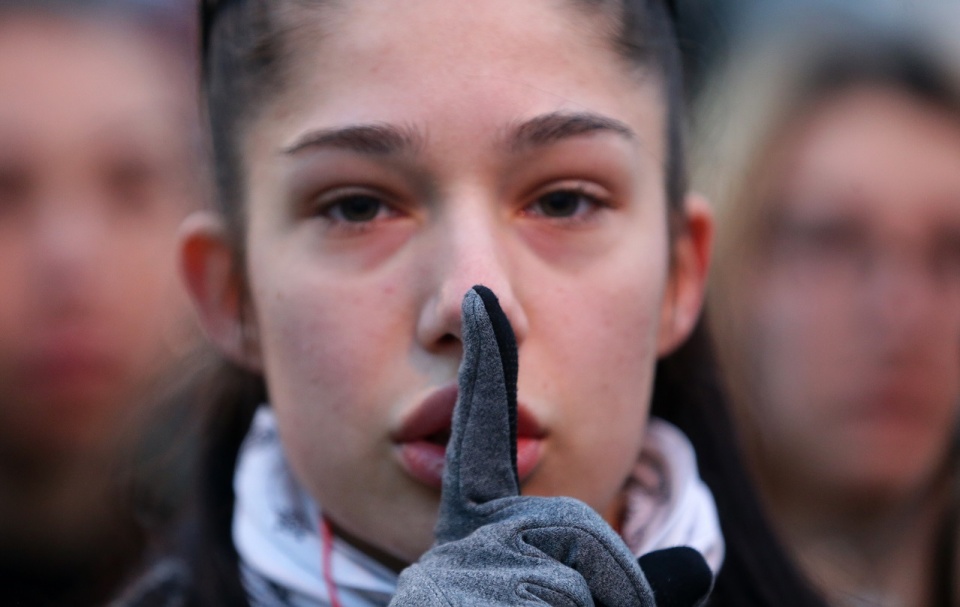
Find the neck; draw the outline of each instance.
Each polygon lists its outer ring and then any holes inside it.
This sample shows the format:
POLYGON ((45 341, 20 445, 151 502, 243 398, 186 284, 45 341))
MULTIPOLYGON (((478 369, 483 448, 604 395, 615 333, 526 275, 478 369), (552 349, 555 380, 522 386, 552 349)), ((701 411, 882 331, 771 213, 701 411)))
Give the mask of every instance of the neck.
POLYGON ((950 479, 942 475, 922 488, 908 493, 864 496, 845 495, 835 487, 780 487, 765 491, 772 515, 783 537, 812 581, 824 591, 831 604, 842 605, 880 604, 885 606, 920 607, 932 603, 932 572, 935 566, 937 538, 950 501, 950 479))

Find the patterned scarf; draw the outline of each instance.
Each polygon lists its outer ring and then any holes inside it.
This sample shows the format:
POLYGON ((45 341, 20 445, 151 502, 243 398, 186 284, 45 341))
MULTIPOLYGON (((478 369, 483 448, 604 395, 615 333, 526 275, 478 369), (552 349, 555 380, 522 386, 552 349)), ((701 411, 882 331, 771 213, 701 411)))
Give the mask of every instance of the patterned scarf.
MULTIPOLYGON (((325 523, 320 508, 296 482, 286 462, 272 410, 265 405, 259 409, 240 452, 234 482, 236 498, 233 522, 233 540, 239 554, 243 581, 253 607, 382 607, 388 604, 395 590, 397 574, 333 535, 325 523)), ((679 429, 662 420, 650 419, 643 450, 625 490, 628 497, 622 536, 636 555, 671 546, 690 546, 700 551, 716 574, 723 562, 724 546, 713 496, 698 475, 693 447, 679 429)))

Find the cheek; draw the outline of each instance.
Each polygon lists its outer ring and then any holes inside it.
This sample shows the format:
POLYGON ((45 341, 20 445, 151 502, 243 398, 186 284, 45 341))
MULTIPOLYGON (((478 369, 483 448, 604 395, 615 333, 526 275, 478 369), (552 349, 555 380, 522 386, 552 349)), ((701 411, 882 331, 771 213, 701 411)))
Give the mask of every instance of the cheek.
MULTIPOLYGON (((15 403, 20 400, 17 367, 23 356, 30 329, 28 321, 25 287, 25 278, 9 258, 5 258, 0 250, 0 289, 4 293, 0 298, 0 390, 5 396, 4 401, 15 403)), ((0 404, 0 417, 7 418, 17 408, 0 404)), ((9 422, 0 420, 1 425, 9 422)))
POLYGON ((533 298, 537 303, 531 315, 541 326, 531 326, 531 342, 536 343, 537 337, 552 345, 542 353, 554 368, 577 370, 561 378, 550 377, 545 387, 558 380, 584 386, 610 396, 619 393, 618 403, 637 386, 637 375, 645 376, 655 363, 655 348, 666 279, 666 243, 651 237, 645 240, 649 246, 641 246, 642 238, 636 243, 630 242, 614 254, 574 275, 557 278, 542 287, 547 293, 533 298))
POLYGON ((281 419, 281 425, 289 429, 289 442, 302 446, 309 457, 337 457, 336 452, 347 456, 351 449, 362 449, 386 422, 390 412, 377 409, 391 404, 389 390, 406 371, 402 354, 409 346, 412 332, 403 303, 384 305, 384 301, 398 301, 389 294, 395 290, 394 281, 363 279, 328 272, 314 264, 287 258, 257 258, 251 250, 250 283, 260 353, 272 403, 281 419), (341 452, 338 445, 348 445, 341 452))
POLYGON ((746 329, 747 368, 756 389, 755 398, 771 416, 789 418, 789 423, 802 423, 804 419, 819 417, 823 403, 831 400, 829 394, 844 385, 851 361, 849 322, 845 322, 838 302, 819 297, 815 289, 800 289, 787 276, 762 276, 747 290, 752 294, 747 299, 746 329))
POLYGON ((530 488, 533 493, 570 495, 583 500, 603 514, 608 514, 639 455, 648 414, 666 269, 666 255, 652 257, 648 249, 643 257, 633 251, 619 262, 592 269, 547 300, 552 309, 533 316, 543 323, 541 327, 531 324, 529 350, 521 350, 521 399, 526 391, 549 403, 548 415, 551 426, 551 465, 543 470, 530 488), (538 328, 543 340, 538 342, 534 330, 538 328))
POLYGON ((0 231, 0 288, 3 294, 0 298, 0 352, 9 349, 18 341, 17 336, 20 330, 25 310, 25 300, 29 283, 29 278, 26 271, 26 264, 19 247, 10 246, 15 239, 8 239, 4 244, 4 234, 0 231))
POLYGON ((339 393, 361 386, 369 370, 375 368, 390 337, 386 333, 383 318, 371 304, 372 298, 357 297, 355 292, 303 274, 293 277, 294 272, 281 272, 268 282, 255 284, 252 296, 257 320, 257 334, 273 398, 283 401, 289 401, 319 394, 336 409, 340 403, 339 393))

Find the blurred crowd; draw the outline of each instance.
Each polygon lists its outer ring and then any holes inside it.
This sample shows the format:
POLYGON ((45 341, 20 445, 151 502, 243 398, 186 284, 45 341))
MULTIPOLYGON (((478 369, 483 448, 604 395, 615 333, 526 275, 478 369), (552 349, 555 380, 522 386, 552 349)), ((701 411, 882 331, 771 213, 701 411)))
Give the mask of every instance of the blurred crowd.
MULTIPOLYGON (((711 202, 718 222, 707 311, 745 458, 772 525, 798 568, 831 606, 960 606, 960 42, 960 11, 950 3, 689 0, 678 2, 680 39, 687 60, 692 186, 711 202)), ((193 455, 199 447, 191 396, 204 386, 205 346, 178 277, 177 227, 190 212, 208 205, 212 195, 197 94, 196 3, 189 1, 0 0, 0 603, 16 605, 104 605, 136 576, 172 520, 188 507, 193 455)))

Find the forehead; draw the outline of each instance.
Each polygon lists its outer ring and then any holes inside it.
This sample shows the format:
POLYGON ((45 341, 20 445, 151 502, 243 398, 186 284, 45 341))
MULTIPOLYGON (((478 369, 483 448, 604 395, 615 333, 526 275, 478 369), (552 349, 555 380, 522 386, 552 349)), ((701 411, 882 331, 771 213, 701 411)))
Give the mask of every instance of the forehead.
POLYGON ((305 16, 316 10, 315 26, 293 27, 287 84, 272 115, 274 119, 316 113, 316 122, 343 121, 438 122, 438 118, 452 113, 469 114, 472 123, 494 129, 503 116, 497 109, 525 113, 587 110, 643 122, 659 145, 664 125, 660 78, 653 72, 632 67, 614 51, 611 32, 616 29, 602 11, 563 0, 491 0, 463 3, 440 0, 374 0, 303 10, 305 16))
POLYGON ((527 57, 536 62, 543 62, 563 52, 563 48, 544 48, 543 41, 555 45, 557 40, 565 38, 569 44, 583 43, 587 46, 613 47, 603 34, 603 26, 612 25, 605 12, 580 5, 579 0, 528 0, 524 2, 489 0, 467 3, 459 3, 440 0, 374 0, 344 4, 328 12, 324 30, 333 43, 331 47, 353 52, 371 53, 385 59, 402 49, 418 54, 434 68, 451 67, 474 57, 479 64, 488 64, 501 56, 499 49, 522 49, 531 54, 527 57))
POLYGON ((185 79, 178 75, 173 63, 160 55, 159 48, 137 37, 135 32, 118 24, 96 23, 79 18, 24 14, 3 16, 0 20, 0 137, 27 136, 33 144, 68 141, 106 135, 120 123, 130 130, 155 130, 157 135, 169 131, 168 118, 181 114, 188 97, 185 79))
POLYGON ((892 225, 931 224, 945 220, 960 221, 960 116, 894 89, 864 86, 844 92, 825 101, 781 142, 789 150, 784 173, 787 197, 799 211, 856 213, 877 222, 885 222, 892 225))

